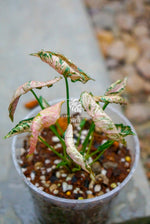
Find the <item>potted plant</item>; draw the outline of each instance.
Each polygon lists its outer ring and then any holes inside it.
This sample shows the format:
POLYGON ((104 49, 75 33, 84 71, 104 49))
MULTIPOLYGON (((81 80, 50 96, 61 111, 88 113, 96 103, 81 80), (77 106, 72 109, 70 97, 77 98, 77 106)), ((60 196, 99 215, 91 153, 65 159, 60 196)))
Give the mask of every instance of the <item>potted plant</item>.
POLYGON ((68 223, 104 223, 108 215, 108 211, 110 203, 132 176, 138 161, 139 153, 139 146, 137 137, 133 128, 129 121, 119 112, 108 106, 108 104, 113 103, 126 104, 126 100, 121 95, 126 86, 127 79, 115 81, 106 91, 103 96, 95 96, 90 92, 82 92, 79 99, 70 99, 69 92, 68 77, 73 82, 79 81, 84 84, 90 80, 94 80, 85 73, 63 55, 48 51, 42 51, 31 55, 41 58, 41 60, 47 63, 62 75, 62 76, 46 82, 30 81, 19 87, 16 91, 9 106, 9 115, 12 121, 20 96, 30 91, 35 97, 41 108, 37 108, 23 120, 18 123, 5 137, 6 138, 16 135, 13 139, 12 152, 14 163, 17 170, 29 188, 33 197, 37 217, 44 223, 68 223), (56 100, 48 103, 42 96, 38 97, 33 89, 35 88, 50 87, 63 78, 65 79, 66 87, 66 99, 56 100))

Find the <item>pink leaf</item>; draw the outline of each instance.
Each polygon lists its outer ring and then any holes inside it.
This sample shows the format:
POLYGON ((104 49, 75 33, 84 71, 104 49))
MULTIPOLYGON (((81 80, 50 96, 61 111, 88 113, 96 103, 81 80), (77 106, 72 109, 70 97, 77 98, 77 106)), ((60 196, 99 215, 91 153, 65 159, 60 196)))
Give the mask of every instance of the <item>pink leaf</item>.
POLYGON ((45 128, 49 127, 54 124, 55 124, 57 120, 60 116, 61 111, 61 107, 64 102, 65 101, 62 101, 45 109, 41 111, 37 114, 33 120, 31 128, 30 146, 29 154, 32 154, 35 150, 38 138, 39 135, 43 128, 45 128))
POLYGON ((96 103, 93 96, 87 92, 83 92, 80 97, 80 100, 83 107, 87 112, 92 119, 95 124, 96 128, 96 130, 100 132, 104 132, 108 137, 109 138, 116 141, 121 141, 119 142, 124 143, 124 139, 123 138, 119 133, 115 125, 111 119, 103 110, 100 106, 100 105, 96 103))
POLYGON ((56 78, 52 80, 44 82, 34 81, 30 81, 25 83, 19 87, 18 88, 15 93, 11 101, 8 109, 9 111, 9 116, 13 122, 13 120, 15 111, 19 100, 20 96, 35 88, 39 88, 46 87, 44 86, 50 87, 55 83, 59 81, 59 80, 63 78, 60 77, 58 78, 56 78))
POLYGON ((80 81, 83 83, 85 83, 89 80, 94 80, 91 78, 85 73, 80 69, 72 62, 64 56, 60 54, 49 51, 45 51, 41 50, 40 52, 31 54, 31 55, 39 57, 44 62, 48 64, 53 68, 59 73, 65 77, 69 77, 73 82, 80 81))
POLYGON ((82 169, 89 173, 89 169, 90 169, 89 165, 88 165, 84 162, 84 158, 79 152, 76 148, 74 144, 73 137, 73 128, 71 124, 69 124, 65 134, 65 142, 67 147, 66 149, 67 153, 70 157, 76 164, 80 165, 82 169))

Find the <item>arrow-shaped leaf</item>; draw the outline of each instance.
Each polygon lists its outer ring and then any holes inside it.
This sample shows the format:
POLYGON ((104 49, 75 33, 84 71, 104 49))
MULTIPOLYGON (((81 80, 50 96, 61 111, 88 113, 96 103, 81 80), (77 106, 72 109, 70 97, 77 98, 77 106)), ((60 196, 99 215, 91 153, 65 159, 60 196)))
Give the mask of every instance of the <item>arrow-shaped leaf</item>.
POLYGON ((13 136, 19 134, 26 132, 30 132, 31 131, 31 127, 33 119, 34 118, 29 118, 31 119, 26 119, 21 121, 12 129, 11 130, 8 134, 4 137, 5 139, 13 136))
POLYGON ((110 87, 106 90, 105 94, 106 96, 111 94, 115 94, 120 95, 125 89, 127 82, 127 78, 122 79, 124 80, 118 80, 114 83, 112 83, 110 87))
POLYGON ((125 141, 121 135, 119 133, 115 125, 111 119, 104 111, 96 101, 95 101, 93 96, 87 92, 83 92, 80 97, 80 100, 83 107, 87 112, 92 119, 95 124, 97 131, 104 132, 108 137, 109 138, 113 140, 122 142, 124 145, 125 141))
POLYGON ((72 62, 64 56, 60 54, 49 51, 47 51, 41 50, 40 52, 31 54, 33 56, 39 57, 42 61, 48 64, 53 68, 59 73, 65 77, 69 77, 73 82, 80 81, 83 83, 85 83, 89 80, 94 80, 91 78, 84 72, 79 68, 72 62))
POLYGON ((14 114, 19 100, 20 96, 35 88, 38 88, 39 89, 46 86, 49 87, 51 87, 54 83, 58 82, 61 78, 61 77, 57 78, 56 78, 52 80, 46 82, 32 81, 27 82, 22 85, 18 88, 17 89, 11 101, 8 109, 9 111, 9 116, 13 122, 13 120, 14 114))
POLYGON ((89 173, 90 168, 88 164, 85 163, 84 158, 79 152, 76 148, 74 144, 73 137, 73 128, 71 124, 69 124, 65 133, 65 142, 67 147, 66 149, 67 153, 70 157, 76 164, 80 165, 82 169, 89 173))
POLYGON ((94 100, 97 102, 101 102, 108 103, 106 102, 110 103, 123 104, 127 104, 127 100, 120 96, 116 95, 109 95, 107 96, 94 96, 94 100))

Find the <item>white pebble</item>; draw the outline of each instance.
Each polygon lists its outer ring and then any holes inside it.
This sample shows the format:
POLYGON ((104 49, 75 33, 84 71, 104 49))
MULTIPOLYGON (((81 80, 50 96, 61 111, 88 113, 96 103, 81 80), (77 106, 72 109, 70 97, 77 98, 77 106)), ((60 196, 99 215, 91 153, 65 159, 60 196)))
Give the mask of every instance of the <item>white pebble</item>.
POLYGON ((71 185, 69 185, 65 182, 62 183, 63 192, 65 192, 69 190, 72 190, 73 188, 73 186, 71 185))
POLYGON ((42 175, 43 175, 47 172, 44 170, 41 171, 42 175))
POLYGON ((62 173, 61 176, 63 177, 67 177, 67 174, 66 173, 62 173))
POLYGON ((101 143, 101 145, 107 142, 106 138, 105 140, 104 138, 101 143))
POLYGON ((59 143, 57 143, 54 147, 55 149, 60 148, 63 146, 59 143))
POLYGON ((38 187, 39 187, 39 183, 35 183, 35 186, 38 187))
POLYGON ((105 169, 102 169, 101 172, 101 174, 105 176, 107 172, 105 169))
POLYGON ((47 168, 46 170, 48 173, 52 171, 52 170, 51 166, 50 168, 47 168))
POLYGON ((54 165, 53 164, 52 169, 55 169, 56 167, 56 165, 54 165))
POLYGON ((21 155, 22 155, 27 151, 23 148, 20 149, 21 155))
POLYGON ((110 190, 108 187, 106 190, 107 193, 111 191, 110 190))
POLYGON ((22 172, 24 173, 27 169, 28 168, 22 168, 22 172))
POLYGON ((58 194, 59 192, 57 189, 53 191, 54 194, 58 194))
POLYGON ((59 178, 61 177, 59 176, 61 176, 59 171, 56 172, 56 177, 59 178))
POLYGON ((43 174, 41 177, 40 175, 40 180, 44 180, 44 182, 46 178, 43 174))
POLYGON ((42 187, 38 187, 38 189, 43 190, 45 189, 42 187))
POLYGON ((59 142, 59 138, 57 136, 53 136, 52 139, 53 142, 59 142))
POLYGON ((85 140, 85 136, 83 135, 81 135, 80 139, 83 140, 85 140))
POLYGON ((121 158, 121 162, 125 162, 125 158, 121 158))
POLYGON ((30 181, 32 179, 28 177, 27 176, 27 180, 30 181))
POLYGON ((121 183, 119 182, 117 182, 118 187, 121 183))
POLYGON ((98 183, 96 186, 95 184, 94 191, 95 192, 99 192, 101 189, 101 187, 98 183))
MULTIPOLYGON (((54 161, 54 164, 60 164, 58 163, 62 162, 62 160, 58 160, 58 159, 54 161)), ((55 165, 55 167, 56 167, 56 166, 55 165)))
POLYGON ((35 178, 35 173, 33 172, 31 172, 30 177, 31 175, 31 180, 34 180, 35 178))
POLYGON ((88 190, 85 192, 88 194, 93 194, 92 191, 88 190))
POLYGON ((89 130, 82 130, 82 134, 85 135, 87 135, 88 131, 89 130))
POLYGON ((51 161, 48 159, 46 159, 45 162, 45 164, 49 164, 51 161))

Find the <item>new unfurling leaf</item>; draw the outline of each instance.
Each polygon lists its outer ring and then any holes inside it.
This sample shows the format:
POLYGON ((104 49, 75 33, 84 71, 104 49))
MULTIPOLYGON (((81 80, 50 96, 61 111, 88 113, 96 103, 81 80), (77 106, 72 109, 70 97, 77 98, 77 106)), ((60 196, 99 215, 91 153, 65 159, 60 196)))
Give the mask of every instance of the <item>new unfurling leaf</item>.
POLYGON ((77 67, 74 63, 69 60, 64 56, 60 54, 49 51, 47 51, 41 50, 40 52, 31 54, 33 56, 39 57, 42 61, 48 64, 53 68, 59 73, 65 77, 69 77, 73 82, 79 81, 83 83, 85 83, 89 80, 94 80, 87 75, 87 74, 77 67))
POLYGON ((83 107, 92 119, 95 124, 96 128, 96 130, 100 132, 104 132, 108 137, 109 138, 113 140, 118 141, 124 144, 125 142, 125 141, 121 135, 119 133, 115 125, 111 119, 103 110, 100 106, 100 105, 96 103, 93 96, 87 92, 83 92, 80 97, 80 100, 83 107))
POLYGON ((112 94, 115 95, 113 94, 117 95, 115 94, 119 95, 124 91, 127 83, 127 78, 122 79, 124 80, 118 80, 115 82, 111 84, 111 85, 106 91, 104 95, 108 96, 108 95, 112 94))
POLYGON ((82 169, 89 173, 90 168, 88 164, 85 163, 84 158, 79 152, 76 148, 74 144, 73 137, 73 128, 71 124, 69 124, 65 134, 65 142, 67 147, 66 149, 67 153, 70 157, 76 164, 80 165, 82 169))
POLYGON ((106 102, 110 103, 123 104, 127 104, 127 100, 120 96, 116 95, 110 95, 108 96, 95 96, 93 97, 96 102, 102 102, 106 103, 106 102))
POLYGON ((46 86, 49 87, 51 87, 54 83, 58 82, 61 78, 61 77, 57 78, 56 78, 52 80, 45 82, 33 81, 29 81, 25 83, 19 87, 17 89, 11 101, 8 109, 9 111, 9 116, 12 121, 13 121, 15 111, 19 100, 20 96, 35 88, 38 88, 39 89, 46 86))
POLYGON ((124 137, 128 136, 129 135, 134 135, 136 134, 132 131, 130 126, 126 126, 122 124, 115 124, 116 127, 120 134, 121 135, 124 137))
POLYGON ((33 120, 31 127, 30 147, 29 154, 32 154, 34 151, 35 150, 38 138, 39 135, 43 128, 49 127, 50 126, 56 123, 57 119, 60 117, 61 107, 64 102, 65 101, 62 101, 45 109, 41 111, 37 114, 33 120))

